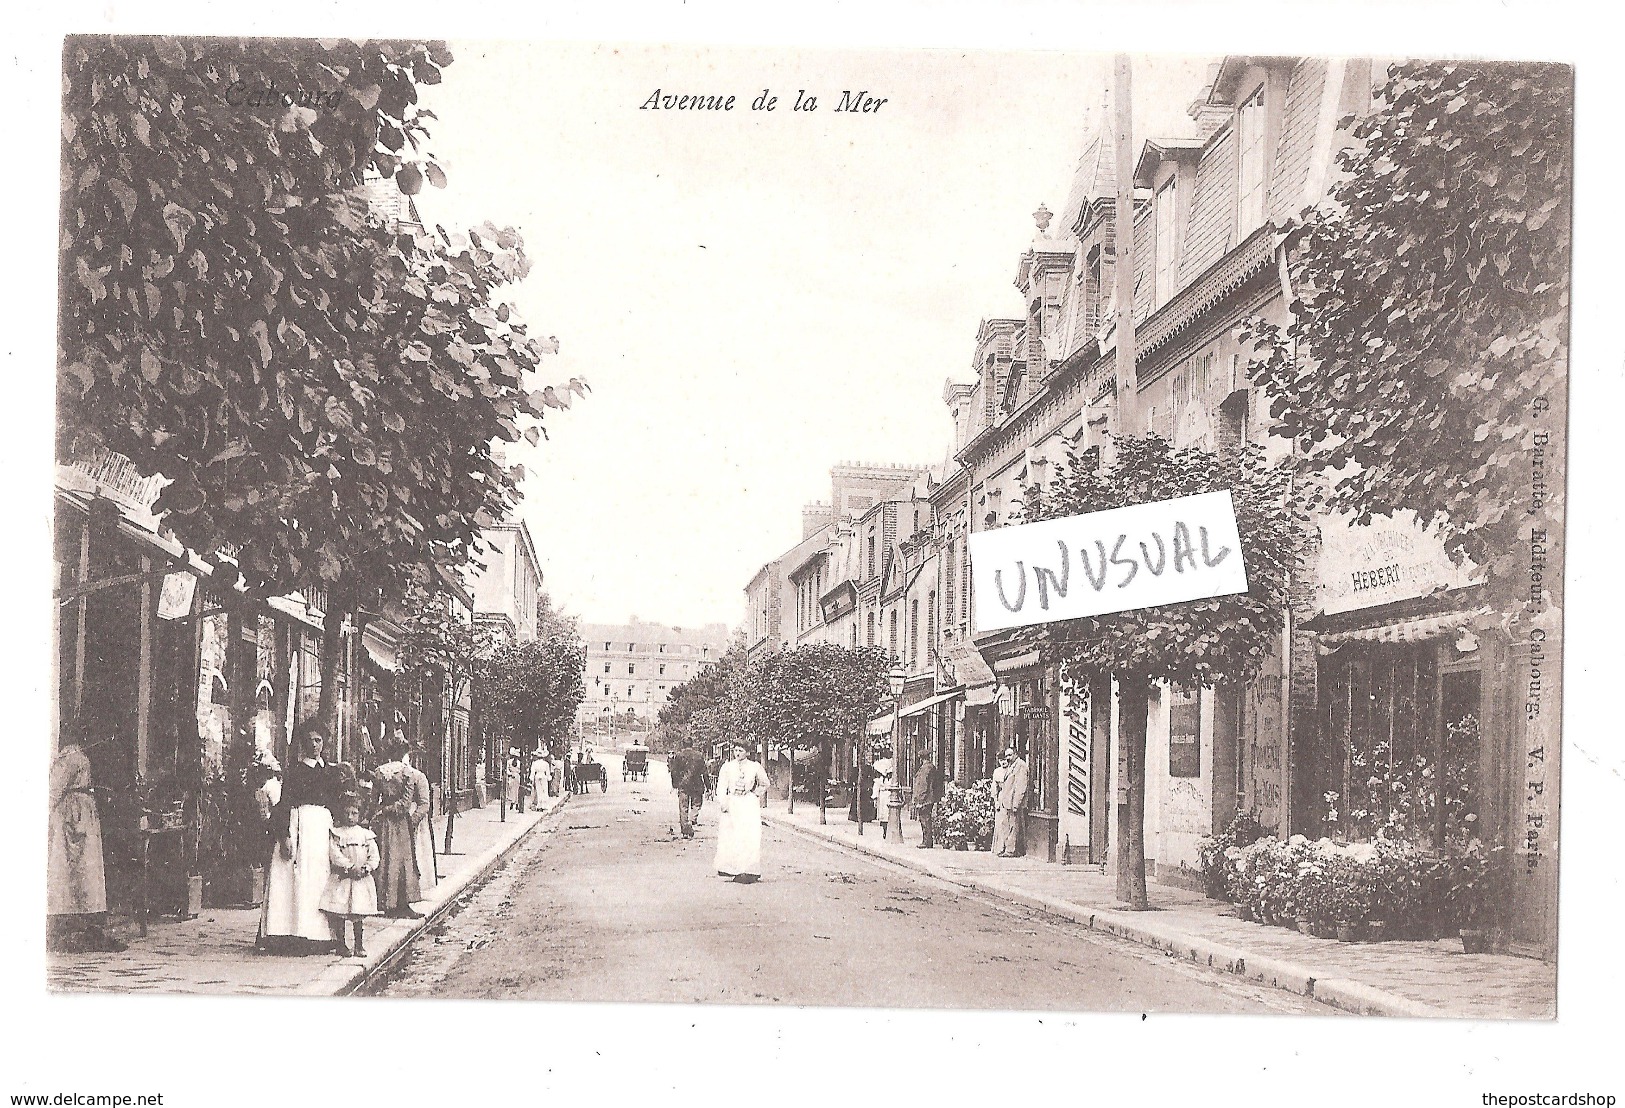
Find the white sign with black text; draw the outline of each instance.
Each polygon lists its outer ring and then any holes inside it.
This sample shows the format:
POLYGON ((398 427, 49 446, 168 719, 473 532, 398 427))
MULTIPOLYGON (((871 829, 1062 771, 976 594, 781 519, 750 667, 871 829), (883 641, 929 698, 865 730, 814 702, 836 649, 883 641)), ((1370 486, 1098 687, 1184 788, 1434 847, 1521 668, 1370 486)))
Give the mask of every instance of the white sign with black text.
POLYGON ((976 633, 1085 617, 1246 592, 1248 588, 1231 494, 1221 491, 974 533, 969 538, 976 633))

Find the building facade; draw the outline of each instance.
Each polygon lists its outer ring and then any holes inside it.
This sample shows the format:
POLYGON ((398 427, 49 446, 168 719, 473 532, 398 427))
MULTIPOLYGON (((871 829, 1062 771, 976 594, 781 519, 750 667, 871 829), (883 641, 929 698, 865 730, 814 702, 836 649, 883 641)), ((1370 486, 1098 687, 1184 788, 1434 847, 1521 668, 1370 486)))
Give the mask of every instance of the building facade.
POLYGON ((578 711, 578 734, 626 738, 630 733, 647 734, 673 689, 715 662, 727 650, 731 635, 727 625, 716 623, 693 629, 643 621, 634 616, 626 625, 583 624, 580 630, 586 654, 586 695, 578 711))
MULTIPOLYGON (((1404 512, 1365 524, 1330 516, 1315 520, 1310 558, 1293 584, 1286 629, 1257 677, 1241 688, 1155 688, 1149 706, 1145 817, 1148 871, 1164 883, 1194 881, 1198 842, 1246 810, 1279 834, 1365 838, 1395 807, 1369 784, 1379 778, 1394 795, 1416 796, 1427 814, 1406 813, 1423 842, 1442 843, 1470 813, 1481 835, 1519 855, 1514 933, 1540 950, 1555 936, 1555 857, 1532 858, 1524 826, 1555 811, 1552 714, 1526 718, 1514 672, 1553 672, 1555 635, 1520 643, 1467 629, 1483 611, 1470 571, 1452 565, 1439 538, 1404 512), (1543 751, 1534 786, 1522 751, 1543 751)), ((1058 861, 1111 862, 1111 813, 1120 788, 1113 689, 1062 689, 1061 675, 1012 633, 976 631, 966 541, 971 533, 1018 521, 1023 489, 1050 482, 1066 458, 1108 459, 1118 415, 1114 362, 1115 173, 1108 138, 1088 137, 1060 217, 1040 206, 1035 237, 1018 260, 1016 282, 1027 307, 1024 318, 984 320, 973 342, 974 383, 949 382, 943 397, 954 426, 953 462, 932 490, 938 614, 938 749, 961 781, 985 776, 1000 745, 1022 750, 1033 772, 1027 852, 1058 861)), ((1250 384, 1237 327, 1252 316, 1285 324, 1292 296, 1277 228, 1326 193, 1340 143, 1339 118, 1369 110, 1385 73, 1367 60, 1232 57, 1215 66, 1191 105, 1189 133, 1138 143, 1133 227, 1137 402, 1145 428, 1181 446, 1222 448, 1249 441, 1279 459, 1291 444, 1269 435, 1269 398, 1250 384)))

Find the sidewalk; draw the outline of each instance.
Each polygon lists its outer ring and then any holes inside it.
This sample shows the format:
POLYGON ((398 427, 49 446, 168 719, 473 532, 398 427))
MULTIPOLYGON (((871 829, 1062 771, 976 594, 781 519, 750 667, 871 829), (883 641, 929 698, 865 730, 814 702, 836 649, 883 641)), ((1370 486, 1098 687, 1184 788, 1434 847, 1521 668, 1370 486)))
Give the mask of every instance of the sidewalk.
MULTIPOLYGON (((215 994, 345 995, 352 992, 451 907, 465 891, 479 884, 542 820, 562 806, 566 797, 560 796, 544 812, 508 813, 504 822, 497 803, 457 814, 453 845, 456 855, 437 855, 441 879, 424 899, 414 904, 425 918, 413 920, 377 918, 366 925, 367 958, 327 956, 295 957, 261 955, 253 949, 260 913, 258 908, 207 909, 197 918, 182 922, 153 921, 147 938, 129 935, 126 952, 49 954, 47 958, 47 988, 64 992, 137 992, 215 994)), ((444 817, 435 817, 436 847, 444 843, 444 817)))
POLYGON ((820 826, 818 809, 799 806, 792 817, 777 801, 764 818, 772 824, 894 862, 922 873, 1051 914, 1227 972, 1304 995, 1357 1014, 1436 1017, 1544 1019, 1555 1018, 1556 965, 1517 956, 1462 954, 1459 940, 1344 943, 1244 921, 1229 913, 1229 906, 1193 892, 1153 883, 1150 889, 1153 912, 1125 911, 1115 894, 1115 881, 1095 866, 1065 866, 1031 858, 1004 859, 983 851, 919 850, 919 824, 905 821, 902 845, 883 839, 881 825, 867 824, 861 839, 843 810, 830 810, 828 825, 820 826))

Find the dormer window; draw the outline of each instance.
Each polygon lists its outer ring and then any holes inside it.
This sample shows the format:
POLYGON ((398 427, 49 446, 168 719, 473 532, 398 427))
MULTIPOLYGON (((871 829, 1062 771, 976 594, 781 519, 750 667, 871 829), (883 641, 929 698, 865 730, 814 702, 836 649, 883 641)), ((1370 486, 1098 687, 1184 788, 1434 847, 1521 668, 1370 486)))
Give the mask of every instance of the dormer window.
POLYGON ((1266 192, 1266 141, 1265 88, 1262 84, 1241 102, 1237 110, 1237 128, 1239 175, 1237 238, 1244 238, 1264 223, 1266 192))

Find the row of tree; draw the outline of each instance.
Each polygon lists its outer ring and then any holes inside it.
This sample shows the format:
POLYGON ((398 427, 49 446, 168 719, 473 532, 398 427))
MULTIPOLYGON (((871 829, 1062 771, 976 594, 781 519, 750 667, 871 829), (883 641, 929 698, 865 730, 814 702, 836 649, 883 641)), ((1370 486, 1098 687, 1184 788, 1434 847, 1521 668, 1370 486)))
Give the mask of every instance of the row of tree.
POLYGON ((889 701, 886 674, 892 661, 884 650, 873 646, 851 649, 828 643, 814 643, 748 660, 743 643, 735 642, 717 662, 676 687, 659 713, 658 722, 668 747, 692 744, 705 751, 739 741, 766 751, 817 750, 819 764, 829 766, 833 749, 840 742, 855 739, 889 701))
POLYGON ((565 407, 585 382, 538 388, 532 378, 557 341, 532 335, 503 297, 530 269, 518 232, 488 224, 465 234, 429 231, 375 211, 363 186, 389 180, 405 195, 445 182, 445 173, 424 147, 433 113, 418 106, 420 87, 437 84, 453 57, 441 42, 75 37, 65 41, 57 400, 59 461, 70 462, 107 449, 166 481, 155 506, 173 536, 209 565, 216 585, 260 596, 300 592, 325 599, 321 718, 332 724, 342 626, 398 602, 417 604, 478 557, 480 532, 515 509, 524 467, 506 462, 500 444, 539 441, 544 408, 565 407), (256 93, 299 88, 299 98, 256 93))

